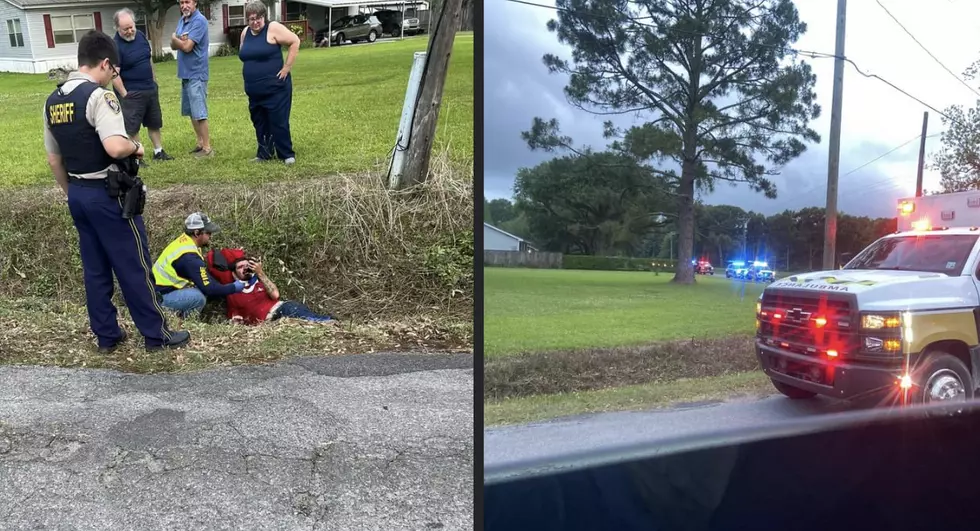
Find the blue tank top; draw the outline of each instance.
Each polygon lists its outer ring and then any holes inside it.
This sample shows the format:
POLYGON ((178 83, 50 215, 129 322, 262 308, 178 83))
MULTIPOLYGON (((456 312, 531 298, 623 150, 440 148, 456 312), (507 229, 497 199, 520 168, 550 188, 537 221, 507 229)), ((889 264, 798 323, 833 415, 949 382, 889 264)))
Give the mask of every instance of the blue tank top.
POLYGON ((284 80, 280 81, 277 75, 284 65, 281 47, 276 44, 268 44, 267 39, 269 24, 267 22, 258 35, 254 35, 249 28, 245 28, 245 37, 238 54, 239 59, 243 62, 243 76, 246 95, 252 95, 265 94, 282 88, 291 84, 291 74, 284 80))

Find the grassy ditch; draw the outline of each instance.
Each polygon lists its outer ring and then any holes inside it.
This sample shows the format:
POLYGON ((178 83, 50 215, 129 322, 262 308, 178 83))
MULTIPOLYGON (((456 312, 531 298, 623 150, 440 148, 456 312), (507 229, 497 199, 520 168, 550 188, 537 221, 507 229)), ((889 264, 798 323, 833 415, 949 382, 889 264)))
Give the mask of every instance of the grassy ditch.
MULTIPOLYGON (((184 185, 151 192, 144 215, 153 259, 179 232, 188 213, 202 209, 223 227, 212 241, 212 246, 240 246, 264 259, 269 276, 280 288, 284 298, 299 300, 348 320, 420 317, 468 321, 472 320, 473 288, 472 184, 468 177, 456 178, 446 164, 438 165, 428 184, 411 194, 386 192, 377 175, 352 175, 326 179, 252 186, 240 185, 184 185)), ((4 298, 42 297, 81 302, 85 301, 77 236, 60 189, 43 190, 11 190, 0 196, 0 295, 4 298)))
POLYGON ((85 306, 72 302, 33 298, 0 300, 0 363, 112 369, 137 373, 177 372, 246 364, 266 363, 294 356, 373 352, 378 351, 466 351, 472 348, 472 329, 464 323, 439 322, 428 319, 355 321, 333 326, 289 320, 268 323, 255 327, 216 322, 187 321, 184 326, 192 335, 192 343, 184 349, 161 353, 146 353, 125 307, 120 307, 119 323, 130 334, 130 340, 111 355, 98 354, 89 328, 85 306))
POLYGON ((677 380, 720 376, 756 370, 758 366, 752 351, 752 337, 737 336, 717 339, 694 339, 656 343, 647 346, 609 349, 591 349, 534 353, 492 358, 485 361, 485 400, 494 400, 541 395, 550 395, 594 390, 631 385, 664 383, 677 380))
POLYGON ((696 286, 682 286, 669 283, 671 276, 645 272, 546 270, 485 268, 485 396, 485 421, 487 425, 528 421, 580 413, 658 407, 684 401, 723 400, 736 396, 769 394, 773 392, 754 355, 753 336, 754 303, 763 287, 714 277, 699 277, 696 286))

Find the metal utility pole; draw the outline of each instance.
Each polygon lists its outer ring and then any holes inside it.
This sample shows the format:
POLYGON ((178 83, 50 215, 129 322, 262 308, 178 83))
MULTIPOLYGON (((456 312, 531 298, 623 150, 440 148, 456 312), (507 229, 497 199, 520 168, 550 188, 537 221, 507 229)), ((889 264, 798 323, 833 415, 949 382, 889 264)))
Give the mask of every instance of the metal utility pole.
POLYGON ((846 0, 838 0, 837 13, 835 55, 834 78, 829 149, 827 199, 825 221, 825 236, 823 258, 823 270, 835 270, 836 254, 837 206, 838 192, 842 99, 845 45, 846 0))
POLYGON ((923 120, 921 136, 917 171, 916 192, 915 197, 922 197, 923 181, 923 176, 925 156, 926 135, 927 133, 929 113, 927 111, 923 113, 923 120))

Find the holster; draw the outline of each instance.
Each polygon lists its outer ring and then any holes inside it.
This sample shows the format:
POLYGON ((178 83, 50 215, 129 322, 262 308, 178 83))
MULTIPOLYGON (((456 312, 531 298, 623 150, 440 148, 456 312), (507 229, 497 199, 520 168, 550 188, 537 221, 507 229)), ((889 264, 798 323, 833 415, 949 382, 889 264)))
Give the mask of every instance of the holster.
POLYGON ((146 188, 141 179, 137 176, 133 181, 133 185, 125 192, 125 196, 123 202, 122 215, 123 219, 130 219, 134 217, 142 215, 146 200, 146 188))
POLYGON ((129 219, 142 215, 146 200, 146 188, 141 179, 137 176, 139 167, 135 157, 130 157, 126 159, 119 160, 115 163, 120 170, 116 171, 110 170, 107 174, 107 191, 110 197, 115 198, 123 197, 122 208, 122 219, 129 219))
POLYGON ((128 175, 122 172, 109 170, 108 172, 106 182, 108 195, 113 198, 117 198, 124 195, 132 185, 128 175))

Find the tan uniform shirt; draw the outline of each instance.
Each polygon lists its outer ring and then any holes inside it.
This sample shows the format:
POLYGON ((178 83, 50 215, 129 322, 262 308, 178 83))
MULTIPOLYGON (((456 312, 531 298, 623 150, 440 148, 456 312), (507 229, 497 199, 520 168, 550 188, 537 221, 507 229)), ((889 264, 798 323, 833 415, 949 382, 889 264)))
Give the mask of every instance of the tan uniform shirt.
MULTIPOLYGON (((96 130, 102 140, 116 135, 129 138, 125 131, 125 127, 120 104, 114 93, 101 87, 93 91, 86 105, 86 119, 96 130)), ((44 117, 44 144, 48 153, 57 155, 61 154, 59 146, 50 129, 46 112, 42 110, 44 117)), ((94 81, 89 75, 75 71, 71 73, 62 87, 62 91, 67 94, 73 90, 85 81, 94 81)), ((118 171, 116 164, 112 164, 104 170, 92 173, 68 175, 81 179, 97 179, 106 178, 109 170, 118 171)))

